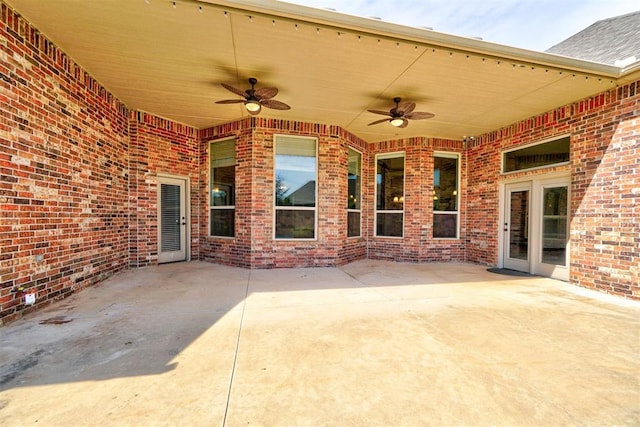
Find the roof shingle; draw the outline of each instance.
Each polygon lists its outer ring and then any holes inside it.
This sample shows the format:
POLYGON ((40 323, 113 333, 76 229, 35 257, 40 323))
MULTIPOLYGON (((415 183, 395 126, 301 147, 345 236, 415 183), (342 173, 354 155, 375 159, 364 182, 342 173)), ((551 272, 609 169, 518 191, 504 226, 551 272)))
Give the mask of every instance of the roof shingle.
POLYGON ((612 65, 622 65, 621 61, 628 60, 631 56, 636 58, 630 62, 640 61, 640 11, 598 21, 585 29, 550 48, 545 52, 586 60, 612 65))

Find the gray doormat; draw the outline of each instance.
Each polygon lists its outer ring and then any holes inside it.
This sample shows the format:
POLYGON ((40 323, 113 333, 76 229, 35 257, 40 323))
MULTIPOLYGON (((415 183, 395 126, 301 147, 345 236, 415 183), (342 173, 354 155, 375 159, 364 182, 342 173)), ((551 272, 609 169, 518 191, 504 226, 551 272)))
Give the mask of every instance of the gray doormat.
POLYGON ((529 273, 528 273, 510 269, 500 268, 488 268, 487 271, 493 273, 511 276, 526 277, 534 277, 536 276, 529 273))

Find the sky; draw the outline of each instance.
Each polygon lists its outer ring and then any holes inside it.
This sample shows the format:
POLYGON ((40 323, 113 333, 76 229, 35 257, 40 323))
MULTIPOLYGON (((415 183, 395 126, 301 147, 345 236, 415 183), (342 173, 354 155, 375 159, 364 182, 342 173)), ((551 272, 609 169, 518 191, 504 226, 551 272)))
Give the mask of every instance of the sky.
POLYGON ((365 17, 375 17, 387 22, 418 27, 430 27, 436 31, 462 36, 477 37, 490 42, 542 52, 584 29, 597 21, 640 10, 640 2, 635 0, 385 0, 286 0, 284 1, 322 9, 331 8, 338 12, 365 17))

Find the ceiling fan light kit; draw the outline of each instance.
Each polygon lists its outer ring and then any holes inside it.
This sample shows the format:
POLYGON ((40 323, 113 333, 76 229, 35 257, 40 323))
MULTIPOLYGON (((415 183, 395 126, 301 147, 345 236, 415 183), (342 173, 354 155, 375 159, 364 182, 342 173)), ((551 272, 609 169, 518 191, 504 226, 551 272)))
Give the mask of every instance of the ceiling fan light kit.
MULTIPOLYGON (((273 99, 278 93, 278 89, 274 87, 267 87, 256 89, 257 79, 252 77, 247 80, 251 85, 251 89, 241 90, 225 83, 220 84, 229 91, 243 98, 244 99, 231 99, 216 101, 219 104, 226 104, 243 103, 245 108, 249 114, 254 115, 259 114, 263 107, 279 110, 288 110, 292 107, 284 103, 273 99)), ((414 102, 403 101, 400 97, 393 98, 395 106, 388 111, 376 110, 367 110, 372 113, 387 116, 387 118, 374 121, 368 124, 371 125, 388 122, 393 126, 399 128, 406 128, 410 120, 420 120, 434 117, 434 114, 425 112, 414 112, 416 105, 414 102)))
POLYGON ((249 114, 257 116, 263 107, 279 110, 289 110, 291 107, 283 102, 272 99, 274 97, 278 94, 278 89, 274 87, 266 87, 258 89, 254 89, 257 82, 256 78, 251 77, 247 80, 251 84, 251 88, 243 91, 225 83, 221 83, 222 86, 229 91, 243 98, 244 99, 231 99, 216 101, 219 104, 226 104, 243 103, 249 114))
POLYGON ((399 118, 393 118, 390 120, 390 124, 395 127, 399 127, 403 125, 405 122, 405 120, 401 118, 397 117, 399 118))
POLYGON ((409 120, 420 120, 434 117, 434 114, 425 112, 414 112, 416 105, 414 102, 400 102, 403 100, 399 97, 395 97, 393 100, 396 105, 388 111, 376 110, 368 110, 369 112, 390 117, 388 118, 382 119, 369 123, 369 126, 385 122, 389 122, 392 126, 400 128, 407 127, 409 120))
POLYGON ((249 113, 255 113, 260 112, 261 108, 261 106, 259 102, 252 100, 245 102, 245 107, 249 113))

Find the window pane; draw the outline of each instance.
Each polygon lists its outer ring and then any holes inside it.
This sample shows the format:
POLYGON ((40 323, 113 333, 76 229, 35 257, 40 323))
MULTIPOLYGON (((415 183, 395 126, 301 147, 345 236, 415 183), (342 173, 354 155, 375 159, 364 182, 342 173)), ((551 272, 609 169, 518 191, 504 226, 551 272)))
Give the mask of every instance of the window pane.
POLYGON ((348 160, 348 203, 347 205, 349 209, 360 209, 361 199, 360 195, 361 185, 361 153, 351 149, 349 149, 348 160))
POLYGON ((570 137, 565 137, 556 140, 504 153, 503 156, 503 164, 504 172, 509 172, 533 168, 566 162, 570 161, 570 137))
POLYGON ((213 178, 212 186, 211 203, 212 206, 235 206, 235 166, 226 166, 224 167, 217 167, 212 170, 213 178))
POLYGON ((358 237, 361 235, 360 228, 361 224, 360 217, 360 212, 350 211, 348 214, 348 237, 358 237))
POLYGON ((210 163, 211 167, 210 176, 210 206, 235 206, 235 139, 220 141, 210 143, 210 163))
POLYGON ((276 206, 294 206, 315 207, 316 187, 316 139, 292 137, 276 137, 275 173, 275 200, 276 206))
POLYGON ((160 200, 161 210, 161 251, 176 251, 181 249, 181 241, 180 192, 181 189, 179 185, 166 184, 162 183, 161 188, 160 200))
POLYGON ((376 206, 377 210, 403 210, 404 196, 404 156, 401 154, 394 157, 377 158, 376 175, 376 206))
POLYGON ((235 140, 231 139, 229 140, 220 141, 216 142, 212 142, 210 146, 211 160, 211 168, 214 168, 226 166, 235 166, 235 140))
POLYGON ((234 237, 234 219, 235 209, 211 209, 211 228, 210 233, 214 236, 230 237, 234 237))
POLYGON ((377 213, 376 218, 376 235, 379 236, 402 237, 403 233, 403 213, 377 213))
POLYGON ((434 214, 433 233, 434 238, 457 238, 457 214, 434 214))
MULTIPOLYGON (((210 207, 233 207, 235 204, 235 140, 231 139, 222 141, 212 142, 210 145, 210 164, 211 168, 210 173, 210 207)), ((234 225, 235 209, 211 209, 210 214, 210 235, 215 236, 230 237, 234 237, 234 225)))
POLYGON ((458 159, 446 157, 434 157, 434 178, 433 205, 434 211, 457 211, 458 185, 457 181, 458 177, 458 159))
POLYGON ((315 238, 315 234, 314 230, 315 226, 315 210, 294 210, 278 209, 276 212, 276 238, 307 238, 311 239, 315 238))
POLYGON ((529 220, 528 216, 529 212, 529 190, 521 190, 519 191, 511 191, 510 199, 509 228, 509 258, 524 260, 528 260, 528 252, 529 244, 528 240, 529 220))
POLYGON ((568 195, 567 187, 563 187, 545 188, 543 194, 544 205, 543 235, 542 262, 549 264, 565 266, 566 262, 567 229, 568 195))

